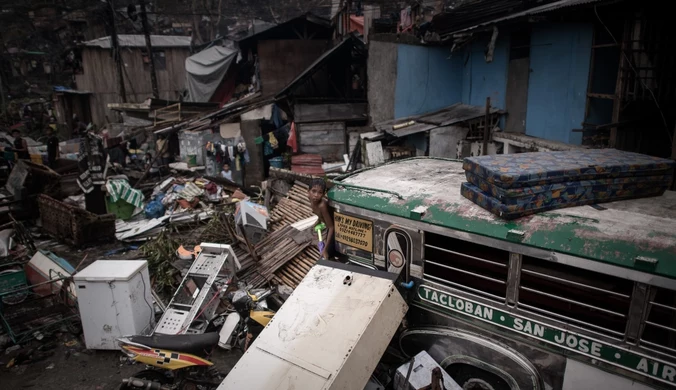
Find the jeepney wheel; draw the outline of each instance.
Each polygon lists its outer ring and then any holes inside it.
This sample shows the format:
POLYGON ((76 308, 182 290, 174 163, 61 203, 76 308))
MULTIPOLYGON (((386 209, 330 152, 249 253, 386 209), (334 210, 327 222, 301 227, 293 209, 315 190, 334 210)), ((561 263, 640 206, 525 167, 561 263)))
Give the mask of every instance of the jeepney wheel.
POLYGON ((447 373, 465 390, 511 390, 511 389, 507 382, 493 373, 486 371, 468 364, 458 363, 449 365, 446 369, 447 373))

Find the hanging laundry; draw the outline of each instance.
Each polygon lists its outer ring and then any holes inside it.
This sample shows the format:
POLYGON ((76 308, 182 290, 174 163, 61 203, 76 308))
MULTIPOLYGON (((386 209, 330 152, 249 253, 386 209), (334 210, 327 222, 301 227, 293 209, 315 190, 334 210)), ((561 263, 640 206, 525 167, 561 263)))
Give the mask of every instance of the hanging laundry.
POLYGON ((277 105, 275 104, 274 103, 272 107, 271 120, 277 129, 283 125, 282 120, 281 111, 277 105))
POLYGON ((274 150, 270 142, 266 141, 263 145, 263 150, 265 157, 274 153, 274 150))
POLYGON ((270 132, 272 133, 269 133, 269 142, 270 146, 274 149, 277 149, 279 145, 279 143, 274 134, 274 132, 270 132))
POLYGON ((241 164, 240 159, 241 161, 241 156, 237 156, 235 159, 235 167, 236 171, 241 171, 241 164))
POLYGON ((400 17, 400 30, 401 32, 405 32, 412 29, 413 24, 411 11, 411 7, 409 6, 401 10, 400 17))
POLYGON ((233 157, 234 156, 227 151, 229 151, 229 147, 223 144, 221 147, 223 155, 223 163, 225 163, 230 164, 233 157))
POLYGON ((287 146, 291 147, 294 154, 298 152, 296 133, 296 129, 295 122, 291 122, 291 128, 289 134, 289 136, 287 142, 287 146))
POLYGON ((250 161, 248 151, 244 142, 241 142, 237 144, 237 151, 239 155, 243 156, 244 161, 245 163, 249 163, 250 161))

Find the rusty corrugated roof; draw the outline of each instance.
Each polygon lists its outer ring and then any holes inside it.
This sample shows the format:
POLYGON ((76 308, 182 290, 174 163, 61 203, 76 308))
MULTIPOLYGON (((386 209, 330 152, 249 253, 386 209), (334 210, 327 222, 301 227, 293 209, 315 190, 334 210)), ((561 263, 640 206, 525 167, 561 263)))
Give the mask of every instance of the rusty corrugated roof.
POLYGON ((477 0, 465 4, 450 12, 436 16, 433 21, 435 31, 443 37, 455 33, 469 31, 484 27, 519 18, 577 6, 615 2, 619 0, 557 0, 533 1, 509 0, 477 0))
MULTIPOLYGON (((185 36, 153 35, 151 35, 151 43, 154 48, 171 47, 182 47, 189 48, 191 43, 191 36, 185 36)), ((119 47, 133 47, 146 48, 145 35, 135 35, 122 34, 118 35, 119 47)), ((82 43, 84 46, 91 47, 97 47, 105 49, 110 49, 112 46, 111 36, 107 36, 82 43)))

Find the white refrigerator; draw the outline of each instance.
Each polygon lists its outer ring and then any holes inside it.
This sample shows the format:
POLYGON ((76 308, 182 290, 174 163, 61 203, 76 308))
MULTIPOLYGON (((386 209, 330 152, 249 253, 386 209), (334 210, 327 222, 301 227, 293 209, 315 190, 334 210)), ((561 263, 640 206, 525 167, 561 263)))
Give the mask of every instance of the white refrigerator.
POLYGON ((78 305, 87 349, 112 350, 119 348, 116 339, 122 336, 149 334, 154 327, 155 323, 152 295, 147 260, 98 260, 73 276, 77 292, 78 305))

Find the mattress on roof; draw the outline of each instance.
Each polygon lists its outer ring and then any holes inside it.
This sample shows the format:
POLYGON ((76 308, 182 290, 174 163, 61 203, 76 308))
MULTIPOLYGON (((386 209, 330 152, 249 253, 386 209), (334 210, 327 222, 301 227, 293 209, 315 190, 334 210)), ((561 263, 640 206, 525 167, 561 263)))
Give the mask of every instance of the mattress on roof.
POLYGON ((465 158, 463 165, 464 170, 500 188, 517 188, 539 186, 545 186, 550 184, 579 181, 631 177, 654 176, 673 176, 676 161, 630 152, 621 151, 614 149, 582 149, 578 150, 495 155, 465 158))
POLYGON ((669 185, 641 187, 631 190, 627 189, 617 189, 606 191, 583 191, 578 194, 567 193, 562 196, 549 196, 545 194, 535 195, 533 201, 524 201, 517 204, 507 204, 492 196, 471 183, 463 183, 461 187, 461 194, 474 203, 496 215, 504 219, 513 219, 545 211, 569 207, 586 205, 623 200, 662 195, 669 185))
POLYGON ((634 192, 654 188, 668 188, 673 181, 674 175, 625 177, 592 180, 572 181, 528 187, 508 188, 501 188, 469 172, 465 172, 468 182, 477 187, 483 192, 491 196, 505 205, 518 205, 525 208, 528 203, 546 204, 565 203, 570 203, 581 199, 588 200, 598 199, 603 200, 615 198, 634 192))

